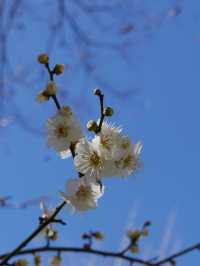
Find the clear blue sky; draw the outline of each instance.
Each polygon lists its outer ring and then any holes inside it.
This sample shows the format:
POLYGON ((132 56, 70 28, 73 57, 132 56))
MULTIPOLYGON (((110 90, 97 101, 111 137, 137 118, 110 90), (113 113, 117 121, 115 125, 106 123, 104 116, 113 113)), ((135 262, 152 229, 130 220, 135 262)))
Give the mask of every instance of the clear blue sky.
MULTIPOLYGON (((111 180, 105 180, 106 189, 104 197, 99 201, 99 208, 84 214, 72 215, 65 209, 62 213, 62 218, 66 220, 68 224, 66 228, 60 228, 61 238, 61 244, 80 245, 80 234, 89 230, 102 230, 107 237, 101 246, 115 251, 120 247, 123 235, 128 228, 141 226, 145 220, 152 220, 151 234, 144 242, 142 256, 148 253, 150 258, 158 255, 162 245, 166 254, 194 243, 200 241, 199 228, 200 216, 199 212, 200 138, 200 125, 199 121, 200 107, 200 82, 199 78, 200 66, 200 16, 199 12, 200 4, 197 0, 176 2, 182 7, 182 12, 176 17, 166 17, 167 9, 175 5, 176 1, 145 1, 140 3, 146 7, 148 12, 153 9, 159 15, 158 24, 154 25, 149 31, 142 29, 135 32, 135 44, 129 48, 128 57, 130 64, 125 67, 125 62, 117 57, 115 53, 102 51, 96 60, 100 66, 100 76, 109 80, 113 87, 122 92, 127 88, 133 90, 139 87, 139 93, 126 97, 115 97, 106 86, 101 89, 105 91, 106 104, 113 106, 116 115, 111 120, 124 127, 124 132, 132 137, 133 141, 141 140, 144 146, 142 157, 143 166, 136 176, 132 176, 124 180, 115 178, 111 180), (162 243, 164 235, 166 242, 162 243)), ((59 201, 58 191, 63 190, 67 178, 75 175, 71 160, 60 160, 55 153, 47 148, 45 134, 39 137, 20 128, 14 119, 6 129, 2 129, 1 140, 1 178, 0 195, 13 195, 14 199, 19 202, 42 195, 52 195, 52 207, 59 201)), ((37 54, 45 50, 47 37, 46 32, 48 20, 40 21, 24 15, 26 30, 26 38, 22 38, 21 32, 13 33, 9 40, 9 54, 16 69, 29 68, 29 72, 34 75, 43 68, 36 62, 37 54)), ((94 86, 99 86, 98 82, 88 76, 85 82, 82 72, 74 70, 57 79, 59 84, 70 96, 63 101, 60 94, 61 101, 72 106, 85 126, 87 120, 97 117, 98 111, 97 99, 91 93, 94 86), (80 92, 83 97, 80 101, 80 92)), ((37 220, 40 213, 38 205, 24 210, 16 210, 0 209, 1 226, 0 253, 7 251, 15 247, 37 224, 37 220)), ((46 119, 56 111, 52 102, 41 106, 35 102, 35 95, 45 84, 47 77, 46 72, 41 72, 41 78, 33 82, 30 73, 29 83, 17 85, 17 94, 15 102, 27 119, 29 124, 44 131, 46 119)), ((59 50, 53 49, 51 55, 53 62, 71 64, 70 53, 66 54, 63 49, 59 50)), ((195 253, 180 259, 180 265, 197 265, 200 260, 200 255, 195 253)), ((12 116, 12 107, 8 102, 7 114, 12 116)), ((42 240, 36 239, 32 245, 39 245, 42 240)), ((70 265, 75 265, 75 258, 71 257, 70 265)), ((105 261, 105 265, 113 265, 111 260, 105 261)), ((38 0, 35 7, 41 5, 43 1, 38 0)), ((100 266, 103 260, 99 259, 100 266)), ((85 26, 87 30, 87 20, 85 26)))

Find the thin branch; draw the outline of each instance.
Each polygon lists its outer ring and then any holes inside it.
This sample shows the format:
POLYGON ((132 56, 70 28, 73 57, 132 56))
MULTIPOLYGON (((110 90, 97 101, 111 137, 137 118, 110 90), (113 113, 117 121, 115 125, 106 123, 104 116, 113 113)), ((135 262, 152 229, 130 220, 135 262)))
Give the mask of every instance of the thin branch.
POLYGON ((131 247, 133 244, 131 243, 119 253, 122 255, 123 255, 128 251, 129 251, 131 247))
POLYGON ((96 89, 96 92, 95 90, 94 94, 99 97, 100 105, 100 119, 98 127, 96 131, 95 132, 96 134, 100 132, 102 127, 103 121, 105 117, 104 110, 104 94, 100 91, 102 90, 96 89))
POLYGON ((54 73, 50 68, 49 63, 46 63, 45 66, 49 74, 50 80, 53 81, 54 79, 54 73))
MULTIPOLYGON (((15 256, 25 255, 32 254, 50 252, 60 252, 58 253, 65 252, 71 252, 82 253, 93 254, 99 256, 107 257, 111 257, 125 260, 126 261, 133 263, 138 263, 142 265, 149 266, 153 266, 155 265, 147 261, 129 256, 123 255, 117 252, 102 251, 100 250, 92 249, 88 249, 73 247, 48 247, 44 246, 46 247, 40 247, 31 249, 27 249, 17 253, 15 256)), ((8 254, 4 254, 0 256, 0 259, 5 258, 3 257, 8 256, 8 254)))
POLYGON ((187 248, 168 257, 164 259, 157 262, 152 263, 152 262, 133 257, 125 255, 120 252, 114 252, 99 250, 93 249, 89 249, 74 247, 48 247, 46 246, 23 250, 18 252, 11 256, 12 253, 8 253, 0 255, 0 259, 2 259, 3 260, 0 265, 7 264, 6 258, 10 256, 11 257, 34 254, 39 253, 52 252, 56 252, 60 253, 63 252, 67 253, 71 252, 78 253, 83 253, 106 257, 111 257, 124 260, 125 261, 127 261, 131 263, 136 263, 147 266, 158 266, 162 265, 166 263, 169 263, 175 259, 182 256, 192 252, 192 251, 197 250, 200 248, 200 243, 198 243, 194 245, 187 248))
POLYGON ((61 107, 58 100, 56 95, 53 95, 52 98, 58 110, 62 109, 61 108, 61 107))
POLYGON ((159 261, 154 265, 158 266, 166 263, 172 261, 177 258, 191 252, 195 250, 199 250, 200 248, 200 243, 198 243, 194 245, 182 250, 182 251, 176 253, 170 256, 165 258, 165 259, 159 261))
POLYGON ((64 201, 59 205, 58 206, 49 218, 43 223, 38 226, 25 240, 10 253, 2 257, 3 259, 0 263, 0 266, 4 266, 9 260, 10 259, 14 256, 15 256, 20 253, 21 250, 25 247, 48 225, 54 220, 57 215, 65 205, 67 203, 64 201))
POLYGON ((100 119, 98 132, 100 132, 102 127, 103 121, 105 117, 104 112, 104 94, 101 93, 99 97, 100 103, 100 109, 101 115, 100 119))

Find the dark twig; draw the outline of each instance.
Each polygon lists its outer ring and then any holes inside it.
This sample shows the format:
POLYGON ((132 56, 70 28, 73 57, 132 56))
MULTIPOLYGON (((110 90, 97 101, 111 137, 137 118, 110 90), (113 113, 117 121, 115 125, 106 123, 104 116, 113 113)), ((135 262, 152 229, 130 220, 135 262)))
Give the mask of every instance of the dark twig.
MULTIPOLYGON (((49 65, 49 63, 46 63, 45 66, 47 70, 49 75, 50 81, 54 81, 54 74, 55 74, 53 69, 52 71, 49 65)), ((58 110, 62 109, 61 108, 61 107, 56 95, 52 95, 54 96, 51 96, 58 110)))
MULTIPOLYGON (((67 225, 66 224, 62 219, 54 219, 50 222, 53 223, 58 223, 63 225, 67 225)), ((40 224, 44 223, 45 222, 47 218, 39 217, 39 220, 40 224)))
POLYGON ((4 266, 9 260, 10 259, 14 256, 15 256, 20 253, 21 250, 26 246, 48 225, 54 220, 57 215, 65 205, 67 203, 64 201, 59 205, 58 206, 49 218, 43 223, 38 226, 38 228, 37 228, 16 248, 10 253, 9 253, 6 255, 0 257, 4 259, 0 262, 0 266, 4 266))
POLYGON ((6 258, 10 257, 8 258, 24 255, 40 253, 51 252, 58 252, 59 254, 62 252, 66 252, 84 253, 91 254, 99 256, 108 257, 118 258, 131 263, 137 263, 142 265, 151 266, 159 266, 168 263, 173 260, 184 255, 200 248, 200 243, 198 243, 172 255, 164 259, 157 262, 152 262, 133 257, 122 254, 122 252, 114 252, 99 250, 93 249, 89 249, 74 247, 44 247, 40 247, 29 249, 18 251, 18 252, 14 254, 12 253, 8 253, 0 255, 0 259, 2 259, 2 261, 0 265, 5 265, 8 263, 7 262, 6 258))
POLYGON ((154 264, 157 266, 164 264, 168 262, 172 261, 177 258, 191 252, 195 250, 200 250, 200 243, 198 243, 194 245, 182 250, 182 251, 176 253, 170 256, 165 258, 166 259, 161 260, 154 264))
POLYGON ((62 109, 61 108, 61 107, 58 100, 56 95, 53 95, 52 98, 58 110, 62 109))
MULTIPOLYGON (((116 252, 103 251, 94 249, 88 249, 73 247, 48 247, 44 246, 46 247, 40 247, 31 249, 27 249, 19 252, 16 254, 14 255, 17 256, 31 254, 41 253, 50 252, 73 252, 82 253, 93 254, 99 256, 108 257, 119 258, 129 262, 136 263, 138 263, 142 265, 150 266, 154 266, 155 265, 147 261, 141 259, 130 257, 132 256, 121 255, 120 253, 116 252)), ((10 254, 4 254, 0 256, 0 259, 2 259, 10 254)))
POLYGON ((101 129, 105 115, 104 114, 104 94, 102 94, 99 96, 100 104, 100 109, 101 115, 99 125, 99 131, 100 133, 101 129))
POLYGON ((120 252, 118 253, 122 255, 124 255, 128 250, 129 252, 129 250, 133 244, 131 242, 129 245, 120 252))
POLYGON ((104 95, 101 91, 100 93, 96 95, 99 97, 100 105, 100 119, 99 123, 98 128, 95 133, 97 134, 98 133, 101 131, 102 125, 105 117, 104 112, 104 95))
POLYGON ((50 68, 49 63, 46 63, 45 66, 49 74, 50 80, 53 81, 54 79, 54 73, 50 68))

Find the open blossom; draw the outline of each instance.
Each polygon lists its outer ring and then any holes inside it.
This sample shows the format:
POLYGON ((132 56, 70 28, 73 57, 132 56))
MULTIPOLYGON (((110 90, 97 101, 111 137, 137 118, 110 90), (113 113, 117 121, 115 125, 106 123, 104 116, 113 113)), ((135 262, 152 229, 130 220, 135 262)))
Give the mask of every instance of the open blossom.
POLYGON ((74 161, 77 170, 82 173, 87 175, 93 180, 97 180, 103 177, 114 177, 112 176, 120 177, 124 177, 128 176, 132 174, 137 170, 140 165, 139 155, 140 155, 142 148, 142 144, 139 142, 133 145, 128 137, 124 136, 118 131, 118 136, 114 135, 112 140, 112 133, 110 136, 111 139, 109 143, 113 144, 109 146, 109 150, 105 148, 100 141, 100 138, 96 141, 97 135, 92 142, 87 141, 86 139, 82 139, 77 143, 76 148, 76 155, 74 161))
POLYGON ((76 142, 83 136, 80 124, 78 123, 73 114, 68 106, 65 106, 57 112, 54 116, 49 119, 47 124, 48 132, 48 146, 53 148, 60 154, 61 158, 66 158, 70 154, 69 152, 69 148, 71 144, 76 142))
POLYGON ((116 170, 116 174, 114 175, 124 177, 128 176, 132 174, 137 170, 140 165, 139 156, 141 152, 142 148, 142 144, 139 142, 135 144, 130 145, 132 146, 126 150, 123 155, 119 160, 114 161, 115 166, 116 170))
POLYGON ((122 129, 120 127, 116 127, 112 124, 104 121, 102 125, 101 131, 99 132, 93 140, 92 142, 101 155, 103 157, 106 159, 111 159, 112 161, 114 154, 114 149, 113 149, 119 142, 121 138, 121 133, 122 129))
POLYGON ((97 177, 98 178, 104 166, 104 159, 100 156, 99 152, 92 143, 87 140, 83 138, 77 143, 76 148, 76 155, 74 159, 74 163, 78 171, 82 173, 93 177, 97 177))
POLYGON ((83 211, 97 207, 97 200, 103 195, 104 191, 104 187, 100 186, 99 184, 95 182, 91 182, 87 177, 88 176, 84 176, 79 179, 68 179, 67 184, 67 191, 66 193, 62 192, 61 193, 62 196, 67 203, 71 205, 73 209, 79 211, 83 211))

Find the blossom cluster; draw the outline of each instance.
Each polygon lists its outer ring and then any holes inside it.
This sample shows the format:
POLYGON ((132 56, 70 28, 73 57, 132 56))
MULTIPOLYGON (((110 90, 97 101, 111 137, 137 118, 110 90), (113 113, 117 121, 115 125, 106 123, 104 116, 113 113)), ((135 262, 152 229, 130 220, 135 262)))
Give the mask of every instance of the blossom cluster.
MULTIPOLYGON (((55 115, 49 118, 47 122, 48 146, 54 149, 62 159, 68 158, 71 154, 73 156, 74 166, 79 174, 79 178, 67 179, 66 192, 60 192, 63 199, 76 210, 83 211, 97 207, 97 202, 104 192, 104 187, 102 183, 102 178, 121 177, 126 177, 134 174, 140 165, 140 160, 139 158, 142 148, 141 142, 133 143, 129 137, 123 134, 121 126, 119 127, 104 119, 113 115, 113 109, 110 107, 104 108, 103 103, 104 96, 100 90, 96 89, 93 93, 100 98, 101 112, 101 117, 97 122, 93 121, 89 121, 87 126, 89 131, 93 133, 93 138, 87 138, 84 134, 81 126, 71 108, 68 106, 61 107, 58 102, 56 95, 57 90, 55 82, 52 77, 56 70, 49 70, 48 61, 41 62, 41 56, 39 62, 45 65, 50 74, 51 80, 43 91, 38 95, 37 99, 41 102, 48 100, 52 97, 55 102, 58 109, 55 115), (52 83, 54 88, 52 91, 52 83)), ((62 66, 62 72, 64 71, 62 66)))

